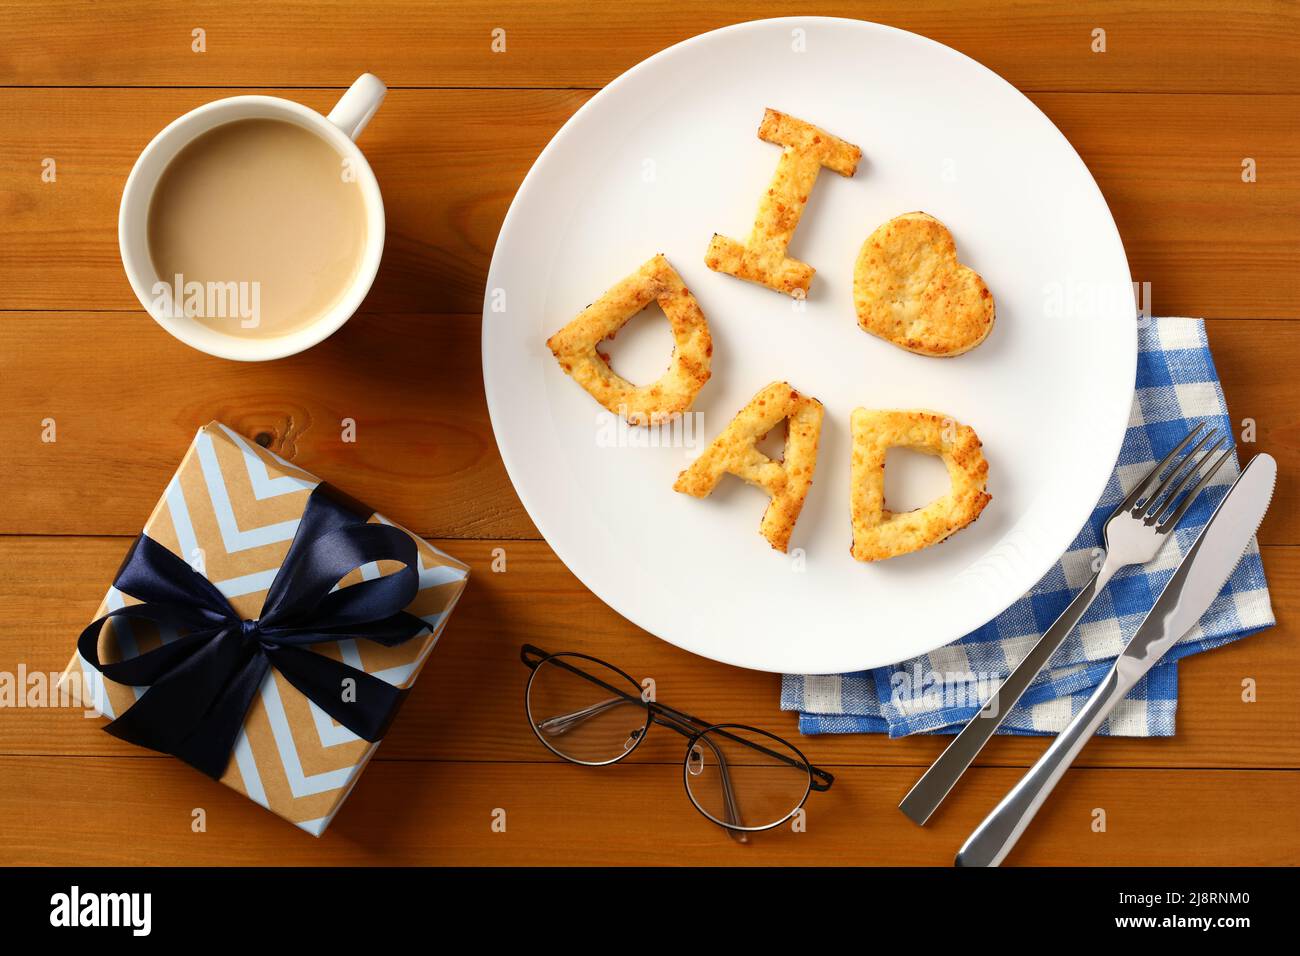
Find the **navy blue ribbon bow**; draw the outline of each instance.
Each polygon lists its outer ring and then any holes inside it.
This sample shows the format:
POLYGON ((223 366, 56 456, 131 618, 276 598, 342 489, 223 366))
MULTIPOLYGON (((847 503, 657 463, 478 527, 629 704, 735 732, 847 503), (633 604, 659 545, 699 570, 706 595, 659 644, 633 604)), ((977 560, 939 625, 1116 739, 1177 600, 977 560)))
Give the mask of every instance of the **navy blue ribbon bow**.
POLYGON ((338 722, 368 741, 381 740, 405 692, 378 678, 303 647, 355 637, 395 647, 427 629, 426 622, 404 610, 418 593, 417 547, 408 534, 389 525, 366 523, 371 512, 322 482, 313 491, 285 559, 269 589, 259 619, 243 620, 206 576, 142 533, 135 541, 115 579, 113 586, 143 603, 119 608, 89 624, 77 642, 81 656, 111 681, 148 688, 133 705, 104 729, 124 740, 176 756, 216 779, 224 773, 247 711, 270 666, 338 722), (142 619, 182 631, 181 636, 138 656, 108 664, 99 660, 99 635, 105 621, 117 617, 142 619), (381 560, 402 562, 401 571, 333 590, 341 578, 363 565, 381 560))

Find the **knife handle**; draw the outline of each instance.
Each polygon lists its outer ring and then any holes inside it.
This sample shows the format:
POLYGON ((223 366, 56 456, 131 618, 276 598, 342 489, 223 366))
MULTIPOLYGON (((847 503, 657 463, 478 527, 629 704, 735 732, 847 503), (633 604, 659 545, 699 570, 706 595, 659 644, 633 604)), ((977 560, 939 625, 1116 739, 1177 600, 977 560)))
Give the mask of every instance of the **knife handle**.
POLYGON ((996 867, 1005 858, 1071 764, 1117 703, 1134 685, 1136 677, 1122 673, 1118 660, 1083 707, 1035 764, 974 831, 958 853, 955 862, 958 867, 996 867))
POLYGON ((987 743, 1093 602, 1110 577, 1099 570, 994 692, 978 713, 967 724, 910 790, 899 805, 901 811, 919 825, 924 825, 987 743))

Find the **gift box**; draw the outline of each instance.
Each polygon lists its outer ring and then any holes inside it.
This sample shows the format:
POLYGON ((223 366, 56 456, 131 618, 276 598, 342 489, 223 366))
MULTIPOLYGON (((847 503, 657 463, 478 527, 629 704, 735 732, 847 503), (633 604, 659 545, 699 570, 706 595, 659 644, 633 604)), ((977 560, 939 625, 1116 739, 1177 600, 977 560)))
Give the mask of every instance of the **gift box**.
POLYGON ((112 720, 104 729, 132 742, 175 755, 314 835, 322 834, 347 797, 430 653, 467 582, 468 566, 218 422, 202 426, 110 587, 63 676, 74 694, 112 720))

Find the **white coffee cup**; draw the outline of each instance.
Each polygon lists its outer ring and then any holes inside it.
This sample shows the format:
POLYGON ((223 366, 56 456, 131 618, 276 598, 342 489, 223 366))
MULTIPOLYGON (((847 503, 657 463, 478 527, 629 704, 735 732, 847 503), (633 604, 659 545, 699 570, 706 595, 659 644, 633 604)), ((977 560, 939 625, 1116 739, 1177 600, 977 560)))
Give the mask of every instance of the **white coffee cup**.
POLYGON ((385 213, 378 183, 366 159, 354 142, 377 110, 388 90, 374 74, 359 76, 327 116, 284 98, 260 95, 237 96, 213 101, 182 115, 157 134, 139 156, 125 184, 120 207, 118 235, 121 258, 130 284, 141 304, 166 331, 192 347, 217 357, 246 361, 262 361, 292 355, 319 343, 341 327, 356 311, 373 283, 382 255, 385 233, 385 213), (350 287, 330 309, 304 328, 275 338, 249 338, 223 333, 185 316, 176 316, 158 307, 157 283, 171 284, 171 277, 159 277, 153 265, 148 246, 150 201, 164 170, 175 156, 195 138, 220 125, 240 119, 277 119, 308 128, 334 147, 350 165, 363 198, 367 236, 357 271, 350 287))

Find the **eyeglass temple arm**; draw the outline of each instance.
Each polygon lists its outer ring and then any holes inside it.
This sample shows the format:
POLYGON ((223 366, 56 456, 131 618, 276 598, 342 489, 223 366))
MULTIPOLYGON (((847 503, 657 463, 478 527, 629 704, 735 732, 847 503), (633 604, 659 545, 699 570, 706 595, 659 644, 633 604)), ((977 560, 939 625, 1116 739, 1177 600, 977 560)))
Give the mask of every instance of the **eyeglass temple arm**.
MULTIPOLYGON (((552 736, 558 736, 618 706, 632 704, 649 708, 655 722, 688 737, 699 736, 700 729, 681 722, 681 716, 671 709, 651 702, 645 702, 630 695, 622 695, 597 702, 575 711, 549 717, 537 723, 537 729, 552 736)), ((796 762, 772 750, 721 730, 713 730, 714 733, 744 744, 793 766, 797 766, 796 762)), ((720 751, 708 740, 722 762, 726 761, 720 751)))
POLYGON ((589 719, 596 717, 618 706, 634 703, 631 697, 613 697, 573 712, 549 717, 537 723, 537 729, 552 736, 557 736, 565 733, 589 719))
POLYGON ((681 725, 670 723, 663 724, 685 735, 694 735, 703 729, 715 727, 708 732, 718 735, 762 753, 790 766, 801 769, 806 766, 812 776, 811 788, 819 792, 823 792, 829 789, 834 779, 833 774, 805 762, 801 763, 787 755, 771 749, 761 744, 718 728, 701 719, 657 702, 651 704, 652 710, 656 710, 681 721, 681 725), (696 724, 699 728, 692 728, 688 722, 696 724))
MULTIPOLYGON (((654 701, 647 702, 624 692, 593 675, 561 660, 551 662, 617 695, 615 699, 591 706, 601 709, 580 718, 584 720, 603 712, 620 701, 632 703, 649 708, 653 717, 660 716, 667 718, 655 721, 687 737, 693 736, 702 729, 710 727, 710 723, 687 713, 654 701)), ((786 755, 723 730, 713 732, 794 767, 807 766, 811 776, 810 786, 814 791, 823 792, 829 789, 835 779, 831 773, 808 764, 802 764, 786 755)), ((533 645, 526 644, 521 647, 521 661, 532 669, 553 656, 533 645)), ((560 722, 583 713, 591 707, 568 715, 556 715, 538 725, 560 722)), ((557 732, 562 733, 577 725, 576 723, 557 732)))
MULTIPOLYGON (((647 707, 647 703, 629 695, 621 695, 600 701, 579 710, 546 718, 536 724, 538 730, 551 736, 559 736, 590 720, 619 706, 634 704, 647 707)), ((728 822, 738 827, 742 824, 729 769, 725 756, 712 740, 705 736, 700 738, 713 750, 718 762, 728 822)), ((697 731, 677 726, 674 717, 656 714, 651 708, 651 715, 655 722, 693 737, 697 737, 697 731)), ((743 832, 724 828, 732 838, 741 843, 748 843, 748 836, 743 832)))
MULTIPOLYGON (((611 697, 567 714, 559 714, 538 722, 537 729, 550 736, 565 734, 587 721, 620 706, 631 704, 646 706, 645 702, 630 697, 611 697)), ((731 782, 731 771, 727 765, 727 757, 707 735, 700 736, 691 728, 677 726, 675 718, 667 714, 656 714, 651 708, 651 715, 656 723, 687 735, 703 740, 718 759, 718 768, 723 780, 723 794, 727 803, 728 820, 740 827, 740 812, 736 804, 736 791, 731 782)))
MULTIPOLYGON (((717 758, 722 786, 725 809, 728 821, 734 826, 743 826, 727 760, 723 753, 706 734, 695 738, 694 746, 698 746, 700 741, 706 742, 717 758)), ((743 831, 724 828, 730 837, 738 843, 745 844, 749 842, 748 835, 743 831)))

